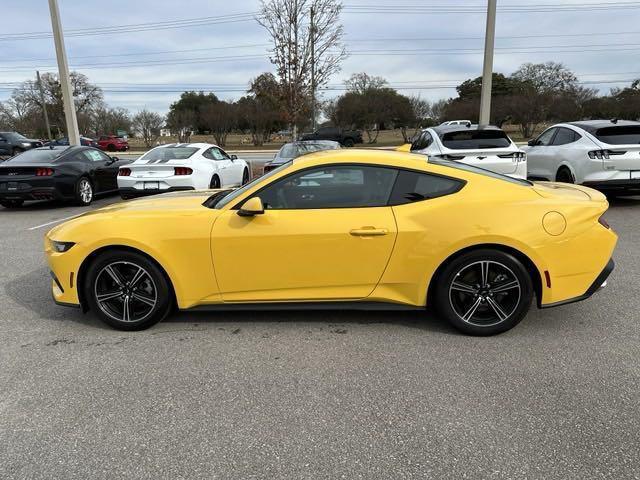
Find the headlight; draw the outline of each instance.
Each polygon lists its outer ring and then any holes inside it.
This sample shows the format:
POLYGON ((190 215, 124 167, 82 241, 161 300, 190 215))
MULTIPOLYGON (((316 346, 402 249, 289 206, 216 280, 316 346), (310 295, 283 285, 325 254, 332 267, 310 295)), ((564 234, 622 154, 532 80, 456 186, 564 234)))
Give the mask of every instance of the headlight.
POLYGON ((62 242, 51 240, 50 243, 53 250, 59 253, 63 253, 67 251, 72 248, 75 244, 74 242, 62 242))

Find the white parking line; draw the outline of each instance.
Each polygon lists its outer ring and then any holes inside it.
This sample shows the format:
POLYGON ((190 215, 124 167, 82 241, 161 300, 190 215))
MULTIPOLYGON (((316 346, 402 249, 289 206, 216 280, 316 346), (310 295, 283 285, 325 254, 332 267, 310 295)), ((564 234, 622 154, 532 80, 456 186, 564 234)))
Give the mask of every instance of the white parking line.
POLYGON ((58 223, 75 218, 81 215, 83 213, 55 220, 36 226, 28 228, 29 231, 37 230, 38 229, 58 223))

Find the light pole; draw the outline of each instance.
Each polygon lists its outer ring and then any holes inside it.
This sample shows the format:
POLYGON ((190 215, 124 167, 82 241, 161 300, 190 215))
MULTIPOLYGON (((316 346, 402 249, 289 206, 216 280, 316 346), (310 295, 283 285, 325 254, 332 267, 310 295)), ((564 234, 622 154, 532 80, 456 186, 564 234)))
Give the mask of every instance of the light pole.
POLYGON ((487 19, 485 39, 485 44, 482 87, 481 93, 480 110, 479 127, 484 128, 490 124, 492 85, 493 64, 494 56, 495 32, 496 20, 497 0, 488 0, 487 19))
POLYGON ((59 10, 57 0, 49 0, 49 6, 57 59, 59 74, 59 79, 61 86, 66 123, 68 140, 70 145, 80 145, 80 138, 73 96, 73 91, 71 85, 62 29, 59 10))

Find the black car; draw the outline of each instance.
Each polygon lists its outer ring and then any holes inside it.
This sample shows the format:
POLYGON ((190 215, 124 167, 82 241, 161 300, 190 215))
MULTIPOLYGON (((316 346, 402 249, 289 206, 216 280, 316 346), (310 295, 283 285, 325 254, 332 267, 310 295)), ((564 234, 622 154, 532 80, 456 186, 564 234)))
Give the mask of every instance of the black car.
MULTIPOLYGON (((52 146, 50 145, 59 146, 68 146, 70 145, 69 141, 67 137, 63 137, 58 139, 53 140, 44 144, 46 146, 52 146)), ((80 142, 82 146, 88 146, 92 147, 99 148, 98 142, 88 137, 80 136, 80 142)))
POLYGON ((81 206, 89 205, 97 193, 117 192, 117 175, 120 166, 131 162, 110 157, 99 149, 81 146, 51 146, 33 149, 11 158, 0 165, 0 205, 9 208, 20 207, 26 200, 70 200, 81 206))
POLYGON ((43 144, 40 140, 30 139, 16 132, 0 132, 0 156, 14 156, 24 151, 43 146, 43 144))
POLYGON ((328 140, 335 141, 346 147, 353 147, 354 145, 363 143, 362 133, 359 131, 345 130, 335 127, 323 127, 315 131, 315 132, 302 135, 301 140, 328 140))
POLYGON ((284 145, 281 148, 275 155, 273 160, 265 164, 264 169, 264 174, 294 159, 304 155, 318 151, 339 149, 342 147, 338 142, 326 140, 302 140, 304 141, 291 142, 284 145))

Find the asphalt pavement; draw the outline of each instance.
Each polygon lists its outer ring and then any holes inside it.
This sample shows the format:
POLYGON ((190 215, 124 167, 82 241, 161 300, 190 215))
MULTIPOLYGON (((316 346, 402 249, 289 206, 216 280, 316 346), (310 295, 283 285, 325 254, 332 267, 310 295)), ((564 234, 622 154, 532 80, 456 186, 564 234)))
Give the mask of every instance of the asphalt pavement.
MULTIPOLYGON (((53 305, 48 274, 42 251, 43 235, 52 222, 83 212, 82 208, 43 203, 0 212, 0 479, 149 479, 172 478, 235 479, 396 479, 429 478, 628 479, 640 477, 640 225, 640 199, 615 200, 606 217, 620 236, 616 268, 606 288, 588 301, 544 311, 534 310, 516 329, 494 338, 467 338, 427 313, 329 312, 182 313, 144 332, 116 332, 77 310, 53 305)), ((96 201, 92 208, 118 201, 117 196, 96 201)))

